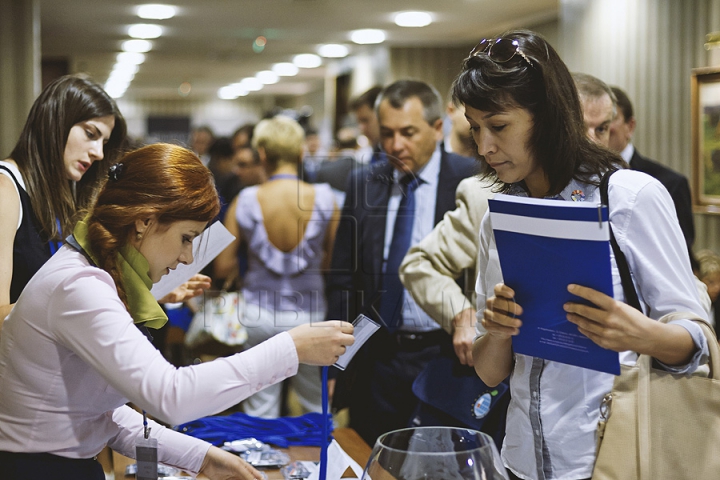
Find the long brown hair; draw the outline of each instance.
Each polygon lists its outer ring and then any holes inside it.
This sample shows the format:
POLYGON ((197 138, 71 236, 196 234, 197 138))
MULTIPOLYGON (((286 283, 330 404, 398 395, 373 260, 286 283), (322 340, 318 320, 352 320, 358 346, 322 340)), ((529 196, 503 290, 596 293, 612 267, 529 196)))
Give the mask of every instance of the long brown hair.
POLYGON ((113 168, 113 172, 100 191, 88 221, 88 237, 92 251, 98 260, 99 266, 110 274, 115 282, 121 300, 126 303, 125 290, 117 262, 117 251, 127 243, 134 232, 136 220, 155 216, 160 225, 168 225, 177 221, 188 220, 208 222, 218 214, 220 206, 212 175, 193 152, 180 146, 160 143, 150 145, 128 153, 113 168))
MULTIPOLYGON (((533 126, 528 147, 547 176, 549 183, 548 195, 557 195, 573 178, 586 183, 598 183, 592 179, 610 168, 625 164, 619 156, 593 143, 586 135, 581 104, 575 84, 569 71, 557 53, 540 34, 524 30, 508 31, 499 37, 517 41, 517 46, 524 56, 518 54, 509 61, 501 63, 495 61, 486 54, 471 55, 465 59, 462 71, 455 80, 453 86, 453 100, 485 112, 498 112, 514 107, 526 109, 533 117, 533 126)), ((511 186, 499 181, 494 171, 486 163, 485 174, 501 185, 501 191, 507 191, 511 186)))
POLYGON ((69 75, 60 78, 49 84, 36 99, 31 109, 19 139, 10 155, 17 165, 23 177, 33 210, 43 235, 47 240, 59 240, 70 232, 79 210, 89 205, 102 179, 124 143, 126 135, 126 123, 113 99, 98 84, 84 77, 69 75), (65 148, 71 128, 77 123, 109 115, 115 116, 115 124, 109 140, 104 147, 104 157, 102 161, 96 161, 76 185, 74 194, 72 183, 66 176, 64 157, 65 148))

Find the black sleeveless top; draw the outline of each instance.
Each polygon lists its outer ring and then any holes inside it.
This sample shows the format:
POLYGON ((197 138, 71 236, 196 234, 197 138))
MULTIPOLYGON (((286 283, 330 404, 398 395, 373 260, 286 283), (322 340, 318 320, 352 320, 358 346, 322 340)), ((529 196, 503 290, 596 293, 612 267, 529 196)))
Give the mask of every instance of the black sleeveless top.
POLYGON ((15 303, 26 285, 32 277, 51 257, 50 247, 47 240, 40 233, 39 224, 33 211, 29 196, 19 183, 11 170, 0 164, 0 169, 7 171, 17 186, 23 215, 20 226, 16 233, 13 248, 13 269, 10 292, 10 303, 15 303))

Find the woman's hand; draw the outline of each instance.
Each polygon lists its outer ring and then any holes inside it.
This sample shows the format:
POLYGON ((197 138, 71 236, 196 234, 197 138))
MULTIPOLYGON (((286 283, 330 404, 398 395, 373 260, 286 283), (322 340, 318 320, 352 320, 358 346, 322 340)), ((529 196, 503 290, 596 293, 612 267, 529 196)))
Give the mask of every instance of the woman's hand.
POLYGON ((346 351, 346 346, 354 344, 353 325, 347 322, 333 320, 301 325, 288 331, 295 342, 299 362, 310 365, 323 366, 330 366, 346 351))
POLYGON ((235 455, 213 446, 211 446, 204 459, 198 478, 206 478, 212 480, 259 480, 265 477, 257 470, 241 458, 235 455))
POLYGON ((591 288, 572 284, 567 287, 569 292, 591 302, 594 306, 585 305, 569 302, 564 305, 568 320, 577 325, 579 331, 601 347, 619 352, 629 350, 642 354, 650 355, 666 365, 686 365, 690 360, 697 349, 688 331, 680 325, 666 324, 652 320, 636 309, 628 305, 591 288))
POLYGON ((579 331, 601 347, 619 352, 629 350, 641 353, 649 350, 647 344, 650 340, 650 332, 652 325, 658 323, 646 317, 643 313, 628 305, 598 291, 587 287, 572 284, 567 287, 569 292, 591 302, 594 306, 570 302, 564 305, 568 321, 577 325, 579 331))
POLYGON ((495 286, 494 291, 495 295, 489 298, 486 302, 486 309, 484 310, 482 324, 489 335, 503 339, 508 339, 512 336, 519 334, 519 329, 523 323, 516 317, 523 313, 522 307, 514 301, 515 292, 511 288, 504 284, 500 283, 495 286))
POLYGON ((186 282, 175 289, 158 301, 158 303, 179 303, 200 295, 207 289, 211 288, 211 280, 208 276, 200 274, 196 274, 186 282))

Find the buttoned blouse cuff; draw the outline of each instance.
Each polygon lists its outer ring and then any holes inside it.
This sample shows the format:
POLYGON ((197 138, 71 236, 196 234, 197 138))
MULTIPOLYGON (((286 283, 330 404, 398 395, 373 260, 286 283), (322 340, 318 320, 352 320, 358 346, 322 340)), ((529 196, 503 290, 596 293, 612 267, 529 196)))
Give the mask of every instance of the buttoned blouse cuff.
POLYGON ((692 374, 699 366, 707 363, 709 359, 709 350, 706 338, 701 328, 696 322, 685 319, 679 319, 668 323, 671 324, 676 324, 681 326, 689 332, 695 345, 696 351, 688 364, 677 366, 673 366, 667 365, 655 359, 655 362, 661 366, 665 370, 674 374, 692 374))

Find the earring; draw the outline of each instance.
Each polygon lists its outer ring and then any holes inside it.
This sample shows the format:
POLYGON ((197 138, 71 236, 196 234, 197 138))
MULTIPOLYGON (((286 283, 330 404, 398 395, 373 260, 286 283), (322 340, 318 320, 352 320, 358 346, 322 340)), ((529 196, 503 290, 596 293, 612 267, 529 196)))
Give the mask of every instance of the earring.
POLYGON ((142 239, 142 233, 137 231, 136 236, 137 241, 143 240, 142 239))

